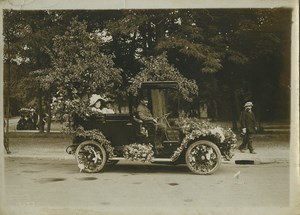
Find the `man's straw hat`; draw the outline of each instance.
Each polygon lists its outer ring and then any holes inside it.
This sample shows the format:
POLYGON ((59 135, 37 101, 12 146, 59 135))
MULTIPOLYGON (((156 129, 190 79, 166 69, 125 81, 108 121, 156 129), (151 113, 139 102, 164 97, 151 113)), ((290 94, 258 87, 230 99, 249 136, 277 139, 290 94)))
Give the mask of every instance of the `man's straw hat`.
POLYGON ((244 106, 245 107, 250 107, 254 106, 252 102, 246 102, 244 106))

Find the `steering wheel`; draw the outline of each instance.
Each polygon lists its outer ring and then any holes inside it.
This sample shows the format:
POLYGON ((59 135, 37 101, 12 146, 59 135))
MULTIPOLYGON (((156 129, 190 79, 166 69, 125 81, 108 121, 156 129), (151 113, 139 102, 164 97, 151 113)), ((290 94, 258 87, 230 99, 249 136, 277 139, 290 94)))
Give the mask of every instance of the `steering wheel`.
POLYGON ((160 119, 164 120, 169 128, 171 127, 167 118, 172 112, 168 112, 170 113, 167 113, 163 115, 156 118, 156 120, 157 122, 159 118, 160 119))
POLYGON ((161 118, 165 119, 173 112, 168 112, 170 113, 163 114, 162 116, 156 117, 156 121, 157 120, 161 118))

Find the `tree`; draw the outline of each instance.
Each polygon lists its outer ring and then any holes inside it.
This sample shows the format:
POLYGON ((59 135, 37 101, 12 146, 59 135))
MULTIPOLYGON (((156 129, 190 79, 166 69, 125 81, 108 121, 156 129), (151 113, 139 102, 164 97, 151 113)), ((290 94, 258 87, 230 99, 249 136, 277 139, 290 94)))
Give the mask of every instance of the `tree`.
POLYGON ((154 10, 130 10, 122 12, 122 17, 118 19, 109 21, 107 27, 113 38, 113 42, 119 44, 118 50, 123 50, 123 53, 127 53, 124 57, 128 57, 129 54, 138 58, 145 56, 154 56, 167 50, 169 57, 173 55, 169 53, 175 53, 178 62, 178 57, 183 57, 183 62, 197 61, 197 65, 196 70, 206 73, 212 73, 221 69, 222 67, 220 59, 221 55, 211 44, 218 42, 218 35, 216 35, 212 38, 210 36, 216 32, 208 27, 210 23, 203 25, 202 19, 208 19, 208 15, 206 11, 197 10, 154 10))
MULTIPOLYGON (((107 27, 113 38, 112 42, 120 54, 118 54, 118 61, 127 62, 125 72, 129 71, 133 77, 139 70, 141 66, 138 60, 143 57, 156 56, 166 51, 168 60, 182 74, 186 77, 196 80, 201 92, 199 96, 210 95, 218 90, 212 88, 216 86, 214 76, 210 75, 222 70, 222 52, 226 51, 219 48, 222 44, 222 37, 219 35, 216 27, 212 25, 211 15, 205 10, 132 10, 123 12, 121 18, 108 22, 107 27), (207 85, 202 82, 210 82, 211 84, 207 85)), ((211 102, 215 102, 215 96, 204 97, 211 102)), ((203 100, 203 97, 197 97, 194 103, 199 106, 199 100, 203 100)))
MULTIPOLYGON (((53 16, 51 12, 45 11, 23 11, 5 10, 4 15, 5 36, 8 41, 12 40, 14 41, 11 46, 11 50, 15 50, 11 54, 11 60, 13 68, 12 76, 11 89, 12 98, 9 99, 15 104, 11 110, 12 113, 17 114, 18 109, 21 107, 38 107, 38 113, 40 118, 42 118, 44 107, 43 100, 47 99, 48 95, 47 91, 42 93, 38 83, 30 73, 35 70, 42 69, 48 67, 50 63, 49 56, 40 48, 46 46, 51 49, 51 37, 60 31, 56 30, 62 27, 59 25, 55 25, 57 20, 57 16, 53 16)), ((43 127, 39 125, 40 131, 43 131, 43 127)), ((50 125, 46 128, 50 131, 50 125)))
POLYGON ((104 43, 97 33, 87 31, 87 22, 80 22, 74 19, 64 34, 55 36, 52 50, 48 50, 48 52, 51 57, 51 63, 52 67, 46 69, 38 72, 45 75, 38 75, 41 88, 52 91, 54 98, 54 113, 57 119, 64 121, 67 115, 70 117, 74 114, 85 115, 89 102, 89 96, 95 93, 109 93, 114 91, 121 83, 120 69, 114 67, 113 56, 104 54, 100 51, 104 43))

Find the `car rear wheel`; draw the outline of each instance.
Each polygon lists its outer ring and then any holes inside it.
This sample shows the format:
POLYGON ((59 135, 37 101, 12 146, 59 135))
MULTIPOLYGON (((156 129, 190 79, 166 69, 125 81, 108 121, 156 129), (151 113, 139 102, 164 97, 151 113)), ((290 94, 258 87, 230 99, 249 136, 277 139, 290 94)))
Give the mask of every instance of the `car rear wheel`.
POLYGON ((93 141, 83 141, 77 148, 75 154, 76 159, 79 169, 84 172, 93 173, 100 172, 104 167, 107 160, 107 155, 105 149, 102 145, 97 142, 93 141))
POLYGON ((195 142, 188 147, 185 157, 186 163, 188 167, 193 173, 202 175, 211 174, 215 172, 219 167, 221 163, 221 154, 219 148, 213 143, 209 141, 204 140, 200 140, 195 142))

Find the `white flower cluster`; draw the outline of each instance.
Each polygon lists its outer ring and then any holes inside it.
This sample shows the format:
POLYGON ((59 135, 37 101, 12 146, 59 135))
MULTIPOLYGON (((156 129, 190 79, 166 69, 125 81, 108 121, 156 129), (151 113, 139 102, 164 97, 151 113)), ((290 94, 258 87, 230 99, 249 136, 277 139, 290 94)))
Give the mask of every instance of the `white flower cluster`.
POLYGON ((134 144, 126 145, 124 148, 123 152, 124 158, 125 158, 132 161, 136 161, 151 162, 153 158, 154 154, 153 149, 152 151, 153 146, 149 143, 150 144, 142 144, 132 143, 134 144))
POLYGON ((182 153, 183 149, 187 147, 190 142, 196 139, 201 138, 211 138, 215 140, 216 144, 219 148, 223 156, 230 157, 233 156, 225 156, 228 154, 232 154, 231 152, 235 145, 236 140, 236 136, 231 129, 225 129, 218 126, 212 124, 207 121, 205 121, 194 118, 181 117, 177 122, 178 125, 181 129, 185 136, 182 141, 181 144, 174 153, 171 158, 172 160, 176 160, 180 155, 182 153))
POLYGON ((216 127, 212 128, 209 130, 212 135, 218 137, 220 139, 220 143, 223 143, 225 140, 225 136, 221 128, 219 127, 216 127))

